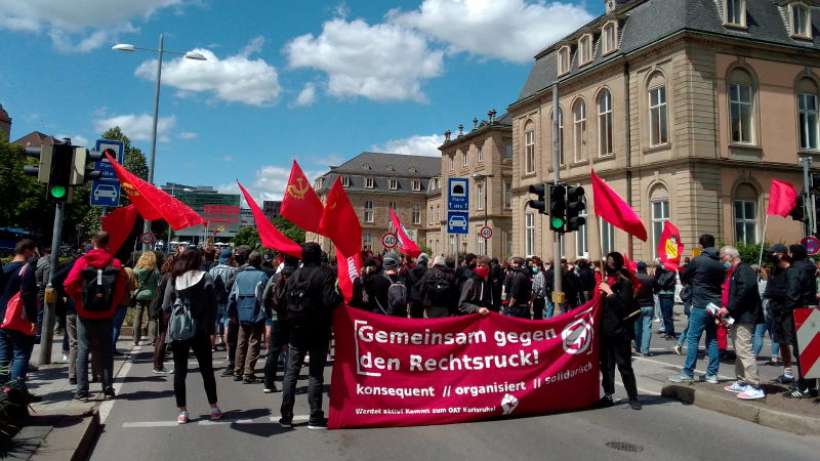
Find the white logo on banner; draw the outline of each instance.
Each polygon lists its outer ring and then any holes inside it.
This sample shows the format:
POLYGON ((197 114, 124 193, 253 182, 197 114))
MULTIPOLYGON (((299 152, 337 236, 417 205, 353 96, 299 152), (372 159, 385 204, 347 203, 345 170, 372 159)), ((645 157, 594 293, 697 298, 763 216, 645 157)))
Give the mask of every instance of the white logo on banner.
POLYGON ((502 399, 501 404, 502 414, 506 416, 512 414, 519 404, 519 400, 514 396, 510 394, 505 394, 502 399))
POLYGON ((581 354, 587 351, 592 343, 593 335, 592 325, 584 319, 579 319, 565 327, 561 334, 563 345, 565 352, 574 355, 581 354))

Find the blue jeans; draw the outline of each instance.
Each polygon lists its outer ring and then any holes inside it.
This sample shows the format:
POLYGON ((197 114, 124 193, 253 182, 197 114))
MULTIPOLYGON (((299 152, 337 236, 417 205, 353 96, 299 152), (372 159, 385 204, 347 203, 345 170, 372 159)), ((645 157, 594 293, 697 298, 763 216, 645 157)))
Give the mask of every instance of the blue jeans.
MULTIPOLYGON (((755 358, 759 357, 764 345, 764 335, 768 330, 771 339, 771 330, 768 323, 755 324, 752 346, 755 358)), ((772 358, 776 358, 780 356, 780 348, 778 343, 772 341, 771 348, 771 354, 772 358)))
POLYGON ((550 300, 546 299, 545 298, 544 316, 545 320, 553 317, 554 313, 554 305, 550 300))
POLYGON ((688 303, 684 303, 684 312, 687 318, 686 325, 681 333, 678 337, 677 344, 682 347, 687 339, 687 335, 689 328, 689 321, 691 314, 691 307, 688 303))
POLYGON ((127 311, 127 307, 119 307, 116 312, 112 320, 112 350, 116 352, 116 347, 120 334, 122 325, 124 321, 127 311))
POLYGON ((665 334, 670 335, 675 335, 674 318, 674 294, 659 294, 658 297, 661 314, 663 319, 663 323, 665 334))
POLYGON ((698 355, 698 345, 701 337, 704 332, 706 333, 706 350, 708 361, 706 374, 713 376, 718 375, 719 365, 719 353, 717 339, 716 326, 714 322, 714 318, 708 314, 704 308, 692 308, 687 335, 687 346, 686 357, 684 367, 681 374, 693 378, 698 355))
POLYGON ((640 316, 635 319, 635 342, 641 354, 648 354, 650 351, 650 347, 652 331, 652 323, 654 312, 654 306, 644 306, 640 308, 641 312, 640 316))
POLYGON ((0 329, 0 367, 9 371, 0 374, 0 384, 5 384, 10 380, 25 379, 28 370, 29 360, 31 356, 34 344, 34 337, 25 335, 19 332, 11 330, 0 329))

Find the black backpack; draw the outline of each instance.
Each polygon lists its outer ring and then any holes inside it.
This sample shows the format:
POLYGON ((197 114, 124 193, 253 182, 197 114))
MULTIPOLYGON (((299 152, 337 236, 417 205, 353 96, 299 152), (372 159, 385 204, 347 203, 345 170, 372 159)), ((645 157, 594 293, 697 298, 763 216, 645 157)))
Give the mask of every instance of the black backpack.
POLYGON ((229 298, 229 294, 225 283, 222 278, 221 273, 214 278, 214 290, 218 304, 223 305, 228 304, 229 298))
POLYGON ((87 267, 82 271, 81 275, 84 282, 82 292, 83 308, 88 311, 99 312, 111 310, 115 288, 120 269, 111 265, 104 268, 87 267))
POLYGON ((451 297, 452 284, 448 278, 442 274, 438 274, 428 278, 425 284, 426 293, 431 307, 443 307, 447 306, 452 302, 451 297))
POLYGON ((285 294, 286 302, 287 319, 292 322, 303 323, 310 318, 314 305, 311 293, 311 288, 310 277, 305 277, 301 269, 288 280, 285 294))
POLYGON ((402 278, 396 276, 395 280, 386 274, 385 276, 390 282, 387 294, 387 300, 388 302, 387 311, 391 314, 404 312, 407 308, 408 302, 408 289, 402 278))

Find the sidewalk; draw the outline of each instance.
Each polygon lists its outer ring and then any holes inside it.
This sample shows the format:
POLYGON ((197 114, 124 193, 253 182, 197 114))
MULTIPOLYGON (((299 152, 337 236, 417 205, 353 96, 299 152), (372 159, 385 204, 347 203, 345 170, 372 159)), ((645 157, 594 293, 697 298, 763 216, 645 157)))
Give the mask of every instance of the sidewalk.
MULTIPOLYGON (((52 352, 52 364, 38 366, 38 370, 29 372, 27 384, 31 393, 43 399, 31 405, 29 421, 13 439, 13 447, 6 455, 6 459, 15 460, 32 460, 55 461, 87 459, 98 433, 100 427, 98 407, 104 401, 99 383, 90 383, 91 397, 86 403, 72 399, 77 387, 68 383, 68 367, 63 359, 62 344, 62 336, 55 336, 52 352)), ((132 342, 130 337, 121 336, 117 349, 121 351, 130 351, 132 342)), ((115 357, 114 370, 115 378, 128 357, 115 357)), ((40 345, 35 345, 31 362, 36 364, 39 357, 40 345)))

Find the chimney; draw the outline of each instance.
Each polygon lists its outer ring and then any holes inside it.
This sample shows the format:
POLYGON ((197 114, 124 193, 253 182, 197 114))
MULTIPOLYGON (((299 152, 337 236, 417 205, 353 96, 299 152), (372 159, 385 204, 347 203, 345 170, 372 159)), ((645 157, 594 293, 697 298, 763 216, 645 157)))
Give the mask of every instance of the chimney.
POLYGON ((473 130, 476 130, 478 127, 478 118, 476 117, 474 117, 473 122, 473 130))
POLYGON ((463 136, 464 132, 464 125, 462 124, 458 124, 457 128, 458 130, 458 135, 459 137, 463 136))
POLYGON ((452 134, 451 130, 446 130, 444 133, 445 138, 445 142, 449 142, 451 139, 451 134, 452 134))
POLYGON ((495 123, 496 111, 495 109, 492 109, 488 112, 489 124, 493 124, 495 123))

